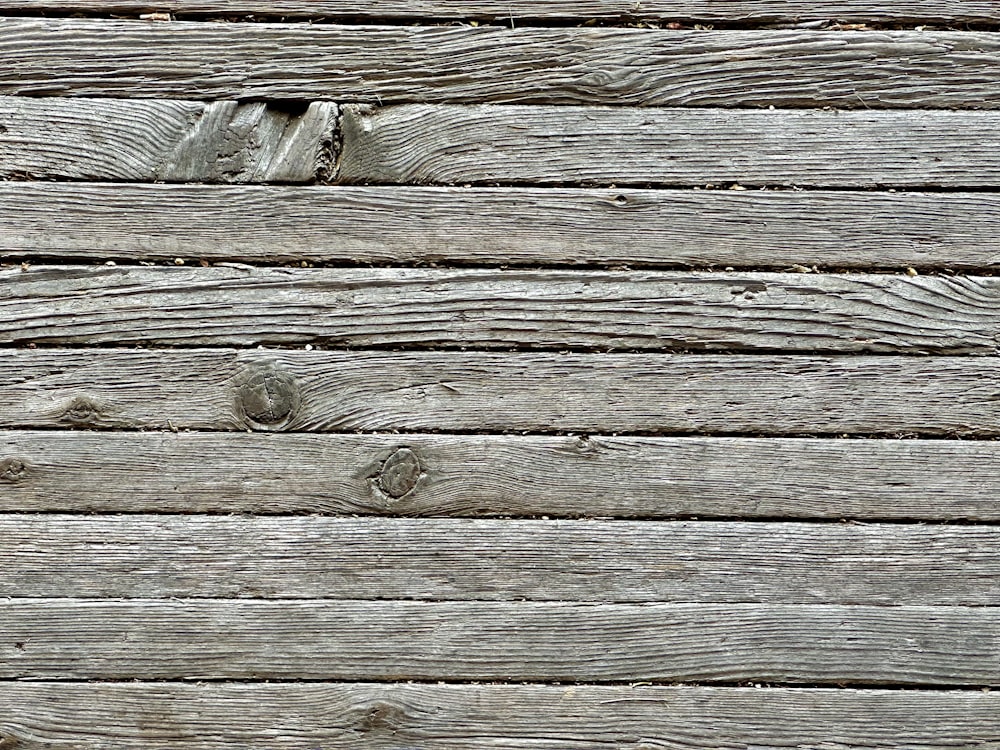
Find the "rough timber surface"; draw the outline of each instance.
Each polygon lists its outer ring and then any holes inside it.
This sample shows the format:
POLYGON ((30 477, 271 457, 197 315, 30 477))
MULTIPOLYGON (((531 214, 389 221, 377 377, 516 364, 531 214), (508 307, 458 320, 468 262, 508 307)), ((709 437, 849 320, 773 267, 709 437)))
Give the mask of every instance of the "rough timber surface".
POLYGON ((313 601, 12 599, 0 602, 1 679, 247 679, 426 680, 762 682, 821 685, 982 686, 1000 684, 1000 613, 993 607, 960 607, 716 604, 620 604, 528 602, 313 601))
POLYGON ((701 750, 752 747, 756 750, 785 750, 792 747, 828 747, 879 750, 888 747, 938 748, 971 747, 992 749, 1000 739, 1000 695, 975 691, 943 691, 570 685, 326 684, 222 684, 17 682, 5 684, 0 692, 0 736, 20 750, 44 750, 65 745, 80 750, 141 746, 150 750, 173 750, 180 745, 193 750, 243 750, 264 744, 274 750, 313 748, 398 750, 402 747, 479 748, 494 750, 548 750, 555 746, 589 750, 624 749, 701 750))
POLYGON ((596 189, 176 185, 18 182, 0 184, 0 256, 30 258, 159 260, 181 258, 251 262, 344 262, 390 264, 457 263, 494 264, 613 264, 788 268, 793 264, 838 268, 921 268, 982 269, 1000 266, 1000 198, 990 193, 953 193, 596 189))
MULTIPOLYGON (((279 441, 256 433, 133 433, 42 430, 0 432, 0 512, 272 513, 663 518, 682 517, 927 520, 1000 521, 1000 445, 992 441, 614 437, 599 435, 576 437, 505 435, 332 435, 284 434, 279 441)), ((596 401, 589 402, 598 420, 603 412, 596 401)))
POLYGON ((0 538, 17 553, 0 569, 0 597, 50 597, 148 599, 183 598, 439 600, 601 602, 657 602, 989 606, 1000 600, 1000 527, 854 524, 463 519, 277 518, 236 519, 207 516, 90 517, 46 515, 0 515, 0 538))
POLYGON ((976 437, 1000 436, 1000 360, 995 357, 865 357, 437 352, 373 352, 199 349, 181 351, 107 350, 80 349, 5 350, 0 358, 0 425, 4 428, 49 427, 148 429, 344 431, 468 431, 758 433, 774 435, 919 433, 976 437), (262 390, 285 409, 264 410, 261 391, 266 379, 272 384, 262 390))
POLYGON ((345 106, 342 122, 343 154, 337 173, 340 182, 473 184, 482 183, 542 183, 703 185, 707 183, 816 187, 996 187, 1000 182, 1000 112, 937 111, 713 110, 639 108, 412 104, 393 107, 345 106))
MULTIPOLYGON (((229 182, 311 182, 330 168, 338 107, 322 102, 305 105, 300 113, 262 102, 241 103, 230 101, 206 103, 187 101, 104 99, 40 99, 0 96, 0 177, 27 179, 96 179, 111 180, 229 182)), ((0 34, 6 33, 6 21, 0 19, 0 34)))
POLYGON ((315 343, 363 347, 429 347, 639 349, 689 348, 703 350, 973 354, 995 354, 1000 336, 1000 279, 992 277, 944 277, 858 274, 706 273, 465 269, 336 269, 201 267, 16 266, 0 271, 0 344, 73 344, 242 345, 315 343))
POLYGON ((524 28, 449 26, 351 26, 288 24, 239 24, 19 18, 0 18, 0 93, 51 96, 171 97, 199 99, 292 99, 395 103, 412 102, 582 103, 628 105, 839 107, 843 108, 1000 107, 1000 83, 994 73, 1000 64, 1000 41, 989 32, 905 31, 684 31, 623 28, 524 28))
POLYGON ((39 11, 57 9, 96 12, 137 13, 163 9, 182 14, 254 14, 266 17, 309 17, 357 19, 485 19, 506 22, 523 20, 602 19, 616 21, 687 19, 718 22, 788 23, 835 20, 855 22, 960 24, 1000 22, 1000 12, 995 3, 978 0, 922 0, 876 4, 868 0, 841 0, 819 3, 796 0, 732 0, 722 3, 705 0, 503 0, 386 0, 362 3, 338 0, 133 0, 2 0, 0 9, 39 11))

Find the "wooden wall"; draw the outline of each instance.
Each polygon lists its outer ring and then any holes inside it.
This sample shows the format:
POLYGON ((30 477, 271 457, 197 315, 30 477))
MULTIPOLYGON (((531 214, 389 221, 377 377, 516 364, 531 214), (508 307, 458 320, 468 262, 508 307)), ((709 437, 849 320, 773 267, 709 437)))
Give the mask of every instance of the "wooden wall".
POLYGON ((0 750, 444 748, 695 750, 1000 747, 1000 582, 1000 4, 971 0, 786 2, 777 0, 384 0, 0 0, 0 750))

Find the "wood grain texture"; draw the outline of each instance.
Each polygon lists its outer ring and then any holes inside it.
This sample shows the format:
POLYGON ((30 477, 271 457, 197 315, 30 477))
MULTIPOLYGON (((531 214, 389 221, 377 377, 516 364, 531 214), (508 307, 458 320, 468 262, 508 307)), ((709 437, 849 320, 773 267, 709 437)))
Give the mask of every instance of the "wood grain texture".
MULTIPOLYGON (((854 112, 834 111, 746 111, 671 109, 417 104, 382 108, 354 105, 343 108, 343 155, 338 172, 340 182, 474 184, 478 183, 615 184, 697 185, 725 183, 815 187, 986 187, 1000 185, 1000 114, 987 111, 854 112)), ((956 88, 971 97, 967 87, 956 88)), ((773 86, 772 76, 761 79, 773 86)))
POLYGON ((994 3, 980 0, 922 0, 876 4, 868 0, 837 0, 820 4, 795 0, 733 0, 723 3, 704 0, 503 0, 381 0, 367 4, 337 0, 2 0, 0 9, 32 10, 73 10, 89 12, 136 13, 167 10, 175 13, 212 15, 253 14, 269 17, 276 16, 359 19, 492 19, 507 22, 512 18, 516 21, 557 19, 664 20, 676 19, 721 22, 731 21, 768 23, 825 20, 894 23, 1000 23, 1000 11, 994 3))
POLYGON ((1000 436, 1000 361, 995 357, 863 357, 427 352, 236 351, 223 349, 175 351, 119 350, 6 350, 0 358, 0 425, 4 427, 70 427, 134 429, 349 431, 516 431, 816 434, 896 434, 902 432, 977 437, 1000 436), (274 372, 286 375, 288 386, 271 386, 272 393, 293 393, 289 414, 262 424, 249 414, 245 403, 260 401, 246 385, 274 372))
POLYGON ((253 262, 344 262, 390 264, 461 263, 494 264, 608 264, 761 267, 788 269, 793 264, 839 268, 917 268, 993 269, 1000 265, 1000 198, 990 193, 910 193, 819 191, 699 191, 622 189, 375 187, 176 185, 20 182, 0 184, 0 256, 138 260, 188 258, 253 262))
POLYGON ((0 536, 11 553, 0 571, 0 597, 134 598, 189 598, 538 601, 663 602, 984 606, 1000 605, 1000 527, 789 523, 512 520, 508 519, 234 518, 179 516, 88 517, 47 515, 0 515, 0 536))
POLYGON ((514 347, 660 350, 664 349, 995 354, 1000 333, 1000 278, 756 273, 570 271, 541 270, 329 269, 218 267, 211 268, 72 266, 16 267, 0 270, 0 343, 89 344, 245 345, 318 343, 329 346, 514 347))
POLYGON ((1000 685, 1000 609, 991 607, 882 607, 819 605, 700 604, 594 604, 525 602, 306 601, 13 599, 0 602, 0 677, 7 679, 251 679, 598 681, 758 681, 795 684, 1000 685))
MULTIPOLYGON (((44 432, 0 431, 0 512, 314 513, 443 516, 520 516, 649 518, 710 517, 1000 521, 1000 445, 990 441, 755 439, 738 438, 576 437, 454 435, 332 435, 286 434, 277 439, 258 434, 44 432), (387 460, 404 452, 412 453, 417 471, 402 488, 383 478, 387 460)), ((590 399, 595 421, 608 409, 590 399)), ((760 408, 765 419, 768 394, 765 390, 760 408)), ((173 404, 170 396, 156 403, 173 404)))
MULTIPOLYGON (((464 102, 716 106, 959 107, 994 108, 1000 107, 1000 85, 994 73, 1000 63, 1000 42, 989 32, 678 31, 641 29, 372 26, 170 23, 92 19, 32 19, 7 17, 0 20, 4 42, 0 47, 0 94, 193 98, 198 99, 323 99, 376 103, 460 101, 464 102)), ((970 133, 967 145, 978 144, 970 133)))
POLYGON ((264 744, 275 750, 378 748, 386 750, 412 747, 547 750, 556 745, 584 750, 605 750, 610 746, 627 750, 717 750, 722 747, 782 750, 793 747, 881 750, 886 747, 941 749, 959 746, 992 750, 1000 741, 1000 696, 976 691, 928 691, 636 686, 453 685, 352 683, 346 684, 220 684, 15 682, 0 689, 0 735, 20 750, 40 750, 67 745, 80 750, 119 748, 239 750, 264 744))
MULTIPOLYGON (((299 111, 282 110, 278 105, 262 103, 115 100, 37 99, 0 96, 0 177, 27 179, 82 179, 223 182, 310 182, 330 170, 338 107, 321 101, 299 111)), ((0 20, 0 32, 6 32, 6 20, 0 20)))

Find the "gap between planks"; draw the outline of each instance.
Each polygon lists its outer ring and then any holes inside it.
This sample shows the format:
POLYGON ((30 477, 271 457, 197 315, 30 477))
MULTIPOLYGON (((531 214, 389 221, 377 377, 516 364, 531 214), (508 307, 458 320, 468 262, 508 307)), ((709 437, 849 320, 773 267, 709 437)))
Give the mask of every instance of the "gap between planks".
POLYGON ((339 0, 171 0, 159 3, 141 0, 9 0, 4 12, 41 12, 138 13, 167 10, 175 14, 220 15, 230 20, 234 15, 252 14, 254 18, 298 17, 320 22, 330 19, 343 21, 412 22, 429 19, 490 19, 500 23, 522 25, 526 22, 584 22, 594 19, 616 22, 691 20, 715 23, 795 23, 836 20, 857 23, 924 24, 1000 24, 1000 13, 994 3, 977 0, 922 0, 873 4, 870 0, 837 0, 820 4, 795 0, 735 0, 721 5, 710 0, 563 0, 392 0, 362 3, 339 0))

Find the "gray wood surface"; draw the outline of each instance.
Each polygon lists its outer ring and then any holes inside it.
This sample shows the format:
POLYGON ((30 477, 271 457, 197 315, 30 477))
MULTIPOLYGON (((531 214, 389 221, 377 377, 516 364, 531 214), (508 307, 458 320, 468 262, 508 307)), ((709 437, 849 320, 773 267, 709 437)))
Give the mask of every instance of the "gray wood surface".
POLYGON ((0 426, 226 430, 373 431, 517 431, 817 434, 952 434, 971 437, 1000 436, 1000 361, 995 357, 863 357, 431 352, 353 352, 223 349, 175 351, 109 350, 5 350, 0 358, 0 426), (262 423, 251 416, 245 404, 260 401, 244 386, 276 371, 291 381, 282 386, 272 377, 271 393, 294 395, 285 416, 262 423))
MULTIPOLYGON (((299 112, 261 102, 242 103, 227 101, 205 103, 184 101, 40 99, 0 96, 0 176, 22 179, 80 179, 224 182, 309 182, 326 173, 332 166, 337 107, 326 102, 311 103, 299 112)), ((0 18, 0 33, 6 34, 8 20, 0 18)))
POLYGON ((721 3, 710 0, 509 0, 384 0, 365 3, 327 0, 2 0, 0 9, 50 10, 55 9, 95 12, 136 13, 164 9, 183 14, 256 14, 264 16, 287 16, 358 19, 455 19, 480 18, 510 21, 557 19, 621 19, 628 20, 689 19, 718 22, 796 22, 820 20, 895 23, 936 23, 1000 22, 1000 12, 995 3, 979 0, 923 0, 874 3, 870 0, 841 0, 819 3, 796 0, 731 0, 721 3))
POLYGON ((603 681, 705 681, 867 685, 964 686, 1000 684, 1000 615, 995 607, 962 607, 717 604, 593 604, 532 602, 313 601, 12 599, 0 602, 0 630, 6 635, 0 650, 0 678, 65 679, 253 679, 603 681))
POLYGON ((91 517, 45 514, 41 515, 0 515, 0 539, 15 552, 0 570, 0 597, 140 598, 384 599, 603 602, 664 602, 990 606, 1000 602, 1000 527, 685 521, 681 522, 572 520, 311 518, 230 518, 206 516, 165 516, 91 517))
MULTIPOLYGON (((623 105, 910 107, 1000 107, 1000 82, 994 74, 1000 62, 1000 41, 989 32, 887 31, 683 31, 646 29, 366 26, 283 24, 222 24, 7 17, 0 20, 0 94, 237 99, 321 99, 389 103, 408 102, 603 103, 623 105)), ((978 145, 971 133, 966 147, 978 145)))
POLYGON ((524 347, 652 350, 674 348, 708 350, 995 354, 1000 334, 1000 279, 993 277, 956 277, 774 273, 709 273, 464 269, 322 269, 231 267, 15 266, 0 270, 0 344, 75 344, 239 345, 317 343, 327 346, 524 347))
MULTIPOLYGON (((624 517, 628 518, 715 517, 1000 521, 1000 445, 991 441, 611 437, 603 435, 579 437, 456 435, 335 435, 285 434, 277 441, 263 434, 131 433, 42 430, 0 432, 0 512, 45 512, 292 513, 478 516, 624 517), (417 468, 408 485, 383 479, 388 458, 410 452, 417 468)), ((605 412, 597 402, 588 402, 598 420, 605 412)), ((767 391, 759 408, 766 409, 767 391)))
POLYGON ((20 750, 70 746, 78 750, 142 747, 151 749, 234 750, 263 746, 275 750, 315 748, 399 750, 403 748, 483 748, 511 750, 548 750, 556 746, 585 750, 627 749, 711 750, 752 747, 756 750, 786 750, 791 747, 881 750, 889 746, 933 750, 968 746, 990 750, 1000 742, 1000 697, 996 692, 946 691, 562 685, 338 684, 220 684, 15 682, 0 689, 0 736, 20 750))
MULTIPOLYGON (((994 112, 926 111, 913 112, 752 110, 748 111, 625 108, 417 104, 379 108, 353 104, 343 109, 343 154, 338 173, 341 182, 414 183, 544 183, 700 185, 725 183, 824 187, 881 186, 996 187, 1000 182, 1000 114, 994 112)), ((774 87, 774 76, 764 76, 761 80, 774 87)), ((967 87, 956 88, 971 97, 967 87)))
POLYGON ((993 269, 1000 265, 1000 198, 990 193, 909 193, 821 191, 640 190, 632 189, 238 186, 0 182, 0 256, 89 259, 170 260, 177 258, 263 262, 315 261, 390 264, 453 263, 504 264, 612 264, 790 268, 794 264, 832 268, 916 268, 993 269))

